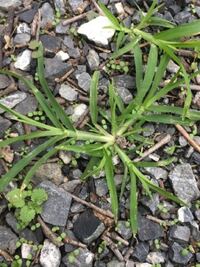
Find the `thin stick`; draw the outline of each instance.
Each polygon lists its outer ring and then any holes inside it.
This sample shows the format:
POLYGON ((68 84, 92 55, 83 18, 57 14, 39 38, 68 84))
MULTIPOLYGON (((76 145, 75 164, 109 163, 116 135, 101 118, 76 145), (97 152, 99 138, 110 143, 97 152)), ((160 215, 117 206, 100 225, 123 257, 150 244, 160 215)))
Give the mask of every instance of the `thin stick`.
POLYGON ((79 15, 73 17, 65 20, 62 22, 62 25, 65 26, 72 23, 84 18, 87 16, 88 12, 84 12, 86 13, 83 13, 79 15))
POLYGON ((110 211, 106 211, 98 207, 93 204, 82 199, 74 195, 69 193, 75 201, 76 201, 90 208, 95 210, 97 212, 112 219, 114 218, 114 216, 110 211))
POLYGON ((44 234, 55 246, 60 247, 64 245, 64 243, 60 241, 57 240, 57 238, 56 233, 55 235, 42 219, 39 215, 37 218, 37 220, 40 224, 44 234))
POLYGON ((75 70, 76 69, 72 68, 67 72, 60 78, 56 78, 55 81, 56 82, 62 82, 68 78, 75 70))
POLYGON ((129 244, 129 242, 125 240, 114 232, 111 233, 107 232, 106 235, 107 236, 118 241, 122 243, 126 246, 130 245, 129 244))
POLYGON ((107 236, 103 235, 102 238, 110 248, 116 256, 117 257, 119 261, 124 261, 124 259, 121 253, 114 242, 107 236))
POLYGON ((79 242, 67 237, 66 236, 63 240, 64 243, 70 244, 74 246, 77 246, 82 248, 86 248, 87 246, 84 244, 80 242, 79 242))
POLYGON ((103 12, 95 0, 91 0, 91 1, 100 15, 104 15, 103 12))
POLYGON ((151 215, 147 215, 146 218, 152 221, 162 225, 163 224, 167 225, 165 226, 170 225, 170 222, 165 220, 162 220, 158 218, 151 215))
POLYGON ((79 242, 68 237, 65 237, 63 240, 63 242, 59 241, 58 241, 57 237, 58 237, 56 234, 51 231, 51 230, 42 219, 39 215, 37 219, 41 226, 44 233, 47 238, 51 240, 51 242, 57 246, 58 247, 60 247, 64 245, 64 243, 66 243, 76 246, 84 248, 86 248, 86 245, 81 243, 82 242, 79 242))
POLYGON ((135 159, 134 162, 138 162, 145 158, 146 157, 151 154, 155 151, 159 149, 161 147, 166 144, 171 140, 171 137, 168 133, 167 135, 152 147, 146 151, 144 152, 142 156, 135 159))
POLYGON ((6 261, 11 262, 13 261, 13 258, 12 257, 8 252, 1 249, 0 250, 0 255, 3 256, 6 261))
POLYGON ((182 126, 178 124, 175 125, 177 129, 183 136, 194 149, 200 153, 200 146, 193 140, 182 126))

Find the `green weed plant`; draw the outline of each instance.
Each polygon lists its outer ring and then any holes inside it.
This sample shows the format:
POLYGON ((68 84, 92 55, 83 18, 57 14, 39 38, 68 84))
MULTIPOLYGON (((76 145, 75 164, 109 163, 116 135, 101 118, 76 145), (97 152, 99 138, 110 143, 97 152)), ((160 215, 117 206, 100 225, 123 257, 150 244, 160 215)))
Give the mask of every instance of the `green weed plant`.
POLYGON ((174 53, 180 48, 198 49, 200 43, 198 39, 180 40, 184 37, 190 37, 198 34, 200 30, 200 20, 176 27, 170 23, 154 16, 157 9, 155 0, 147 14, 142 17, 140 24, 129 29, 123 26, 110 12, 104 5, 100 4, 103 11, 110 20, 118 33, 117 44, 117 50, 110 56, 115 59, 128 52, 134 55, 136 83, 136 91, 133 99, 126 107, 116 91, 113 81, 108 85, 108 98, 109 110, 98 108, 98 85, 100 74, 99 70, 94 72, 91 83, 89 108, 91 120, 87 127, 83 130, 75 128, 70 118, 56 100, 48 86, 44 73, 44 67, 43 48, 41 43, 34 43, 34 56, 37 60, 38 65, 37 69, 38 77, 41 87, 39 89, 29 80, 16 73, 6 70, 1 70, 0 73, 8 75, 20 80, 28 87, 38 101, 40 108, 50 123, 46 124, 19 113, 1 104, 0 108, 12 115, 12 119, 27 124, 35 126, 38 130, 31 133, 8 139, 0 142, 0 148, 22 140, 28 140, 36 138, 46 138, 45 141, 14 165, 0 180, 0 192, 3 192, 12 180, 17 178, 19 173, 27 167, 27 171, 20 189, 22 191, 26 190, 36 170, 60 150, 69 151, 88 155, 90 159, 81 179, 84 180, 104 170, 111 200, 111 206, 116 222, 119 214, 119 202, 129 181, 130 183, 130 222, 133 234, 137 234, 138 224, 137 220, 138 208, 138 186, 142 187, 144 192, 151 197, 152 191, 157 193, 183 206, 184 201, 156 185, 141 172, 140 167, 157 166, 164 166, 171 163, 174 159, 170 158, 157 162, 134 162, 130 142, 144 142, 144 137, 140 134, 145 122, 172 124, 191 125, 200 120, 200 112, 190 109, 192 94, 190 88, 190 81, 200 73, 198 71, 188 75, 181 61, 174 53), (187 84, 187 96, 183 108, 172 105, 159 104, 163 98, 174 89, 182 86, 183 84, 187 84), (170 58, 180 66, 179 71, 172 77, 169 83, 162 88, 159 86, 164 76, 170 58), (124 171, 121 189, 118 195, 114 179, 116 168, 112 158, 117 155, 124 171), (146 67, 144 72, 143 54, 140 45, 143 39, 150 45, 146 67), (170 28, 154 35, 142 30, 150 25, 156 25, 170 28), (107 126, 106 130, 101 126, 102 117, 106 122, 107 126), (29 166, 42 152, 42 156, 30 167, 29 166), (123 42, 130 39, 128 43, 123 42))

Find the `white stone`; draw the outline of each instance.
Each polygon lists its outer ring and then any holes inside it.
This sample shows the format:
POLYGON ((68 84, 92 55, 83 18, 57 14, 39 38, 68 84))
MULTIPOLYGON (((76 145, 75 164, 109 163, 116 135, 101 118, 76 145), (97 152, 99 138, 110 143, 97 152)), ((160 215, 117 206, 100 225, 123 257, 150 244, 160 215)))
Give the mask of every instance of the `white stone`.
POLYGON ((29 70, 30 65, 31 61, 31 56, 32 52, 30 50, 26 49, 27 50, 24 50, 21 54, 17 56, 17 59, 15 63, 14 62, 14 67, 21 70, 25 71, 29 70))
MULTIPOLYGON (((27 94, 25 92, 21 92, 17 91, 19 92, 6 96, 5 98, 0 99, 0 103, 9 108, 13 108, 14 107, 21 102, 27 97, 27 94)), ((2 109, 0 109, 0 114, 4 112, 4 110, 2 109)))
POLYGON ((20 23, 18 27, 17 28, 17 33, 20 33, 18 34, 22 33, 26 33, 30 34, 31 32, 31 30, 27 23, 20 23))
POLYGON ((65 61, 69 59, 70 58, 68 53, 65 52, 61 50, 62 51, 60 51, 55 55, 58 57, 63 61, 65 61))
POLYGON ((21 247, 21 254, 23 259, 28 259, 30 254, 31 255, 32 255, 33 249, 32 245, 31 245, 24 243, 23 243, 21 247))
POLYGON ((58 248, 52 243, 47 239, 46 239, 42 248, 40 256, 40 264, 44 267, 59 267, 60 265, 61 258, 61 254, 59 248, 58 248))
POLYGON ((80 104, 76 106, 74 110, 74 112, 71 117, 73 122, 77 122, 80 117, 85 113, 87 109, 87 105, 83 104, 80 104))
POLYGON ((98 17, 92 20, 87 23, 81 25, 78 29, 78 33, 86 36, 89 40, 93 41, 97 44, 105 46, 106 45, 108 45, 109 40, 112 38, 115 32, 115 30, 111 28, 107 28, 108 26, 112 27, 112 24, 108 18, 103 16, 98 16, 98 17))

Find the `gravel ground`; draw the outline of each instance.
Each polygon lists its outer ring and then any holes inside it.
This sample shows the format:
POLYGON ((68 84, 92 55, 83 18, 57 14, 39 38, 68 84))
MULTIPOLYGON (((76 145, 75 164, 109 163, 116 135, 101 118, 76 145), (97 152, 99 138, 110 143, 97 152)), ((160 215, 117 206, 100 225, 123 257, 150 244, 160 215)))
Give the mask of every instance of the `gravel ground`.
MULTIPOLYGON (((119 220, 115 228, 111 219, 103 214, 99 214, 91 205, 91 203, 105 211, 110 210, 110 205, 107 186, 103 173, 97 177, 93 177, 85 183, 81 183, 79 179, 88 161, 87 157, 76 158, 76 154, 62 152, 38 169, 34 178, 34 185, 45 189, 49 196, 43 207, 43 211, 41 215, 41 226, 34 231, 28 227, 21 231, 16 228, 16 220, 5 199, 0 197, 0 267, 7 260, 17 255, 22 259, 25 266, 29 254, 33 254, 32 266, 37 267, 77 266, 82 267, 119 267, 200 266, 200 233, 199 229, 200 213, 200 190, 199 173, 200 154, 193 149, 175 127, 148 123, 145 128, 144 136, 156 141, 158 137, 167 132, 171 137, 168 143, 150 155, 150 160, 157 161, 170 152, 176 157, 176 162, 166 167, 150 167, 142 169, 149 178, 166 187, 188 203, 188 207, 181 207, 164 199, 155 192, 151 200, 144 195, 140 195, 139 202, 139 229, 137 237, 133 239, 128 220, 129 190, 128 185, 120 204, 120 211, 119 220), (55 245, 55 238, 50 230, 55 226, 76 242, 72 244, 66 239, 63 244, 55 245), (33 245, 42 245, 40 254, 33 251, 33 245), (20 238, 24 238, 23 244, 20 248, 16 248, 16 241, 20 238)), ((37 80, 36 69, 36 61, 27 45, 31 40, 40 39, 45 49, 45 76, 57 100, 61 103, 76 125, 82 130, 89 119, 88 110, 88 92, 93 70, 102 69, 99 91, 103 105, 106 100, 106 88, 110 76, 103 70, 107 59, 115 47, 112 30, 106 35, 102 32, 98 34, 90 32, 91 26, 104 24, 105 18, 100 17, 97 21, 92 20, 99 15, 94 1, 84 0, 60 0, 44 1, 22 0, 0 0, 0 66, 12 69, 32 80, 37 80), (9 37, 6 44, 2 39, 5 34, 9 37)), ((38 104, 33 96, 22 83, 0 74, 0 102, 23 114, 38 111, 38 104)), ((177 24, 189 22, 200 17, 200 4, 198 0, 193 3, 188 0, 166 0, 158 15, 177 24)), ((127 25, 138 21, 139 17, 135 2, 144 10, 148 9, 150 1, 130 0, 101 0, 106 6, 127 25)), ((29 143, 21 142, 11 146, 6 153, 7 157, 0 159, 0 175, 28 152, 39 144, 36 140, 29 143)), ((135 87, 131 71, 127 73, 113 73, 118 93, 125 104, 129 103, 133 96, 135 87)), ((14 122, 7 113, 0 110, 0 138, 33 130, 26 127, 18 122, 14 122)), ((196 88, 193 92, 193 108, 200 109, 200 77, 196 78, 196 88)), ((172 101, 181 104, 182 100, 181 93, 175 91, 173 97, 168 96, 162 101, 166 104, 172 101)), ((185 129, 191 134, 195 132, 195 140, 200 146, 200 128, 198 124, 196 129, 189 127, 185 129)), ((168 76, 177 71, 177 65, 170 61, 168 68, 168 76)), ((115 178, 116 184, 120 189, 122 179, 122 173, 120 168, 115 178)), ((131 64, 131 57, 126 57, 127 63, 131 64)), ((186 65, 191 62, 190 58, 185 58, 186 65)), ((12 186, 16 185, 15 181, 12 186)))

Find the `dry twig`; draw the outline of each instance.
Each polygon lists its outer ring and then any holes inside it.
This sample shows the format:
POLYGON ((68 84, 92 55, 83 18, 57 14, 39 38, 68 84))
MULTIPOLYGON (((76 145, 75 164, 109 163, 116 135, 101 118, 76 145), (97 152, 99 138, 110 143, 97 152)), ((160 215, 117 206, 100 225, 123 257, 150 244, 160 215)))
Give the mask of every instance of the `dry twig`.
POLYGON ((117 246, 108 236, 104 235, 103 234, 102 238, 110 248, 116 256, 117 257, 119 261, 124 261, 124 259, 121 253, 117 247, 117 246))
POLYGON ((37 219, 37 220, 40 224, 44 234, 52 243, 58 247, 60 247, 64 245, 64 243, 57 240, 57 238, 56 233, 55 235, 42 219, 39 215, 37 219))
POLYGON ((107 232, 106 235, 107 236, 111 238, 116 240, 117 241, 121 242, 122 243, 126 246, 130 245, 129 244, 129 242, 124 239, 114 232, 111 233, 107 232))
POLYGON ((6 261, 11 262, 13 261, 13 258, 8 252, 1 249, 0 250, 0 255, 3 256, 6 261))
POLYGON ((200 153, 200 146, 193 140, 182 126, 178 124, 175 125, 177 129, 183 136, 194 149, 200 153))
POLYGON ((79 15, 73 17, 65 20, 65 21, 62 22, 63 26, 65 26, 72 23, 82 19, 86 17, 88 13, 86 12, 84 13, 83 13, 79 15))
POLYGON ((49 240, 58 247, 60 247, 64 245, 64 243, 66 243, 70 244, 74 246, 77 246, 82 248, 86 248, 86 245, 81 243, 82 242, 79 242, 68 237, 65 237, 62 242, 57 239, 57 235, 51 231, 49 227, 46 224, 41 218, 39 215, 37 219, 40 224, 45 235, 49 240))
POLYGON ((76 201, 94 210, 99 213, 112 219, 114 218, 114 216, 110 211, 106 211, 89 202, 86 201, 74 195, 69 193, 75 201, 76 201))
POLYGON ((151 148, 144 152, 142 156, 135 159, 134 162, 138 162, 140 161, 154 152, 164 145, 168 143, 170 141, 171 137, 168 133, 166 136, 153 146, 151 148))

